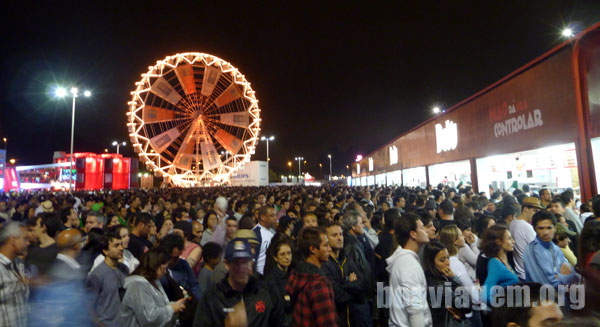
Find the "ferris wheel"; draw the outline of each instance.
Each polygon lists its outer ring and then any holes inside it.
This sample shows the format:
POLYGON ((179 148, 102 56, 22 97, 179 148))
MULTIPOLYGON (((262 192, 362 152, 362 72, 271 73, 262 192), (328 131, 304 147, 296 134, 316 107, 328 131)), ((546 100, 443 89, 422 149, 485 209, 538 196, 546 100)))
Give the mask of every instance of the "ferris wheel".
POLYGON ((202 53, 191 52, 173 55, 160 60, 145 73, 141 75, 142 79, 135 83, 136 89, 131 92, 132 98, 128 103, 129 107, 127 124, 132 146, 142 162, 157 175, 173 185, 182 186, 197 186, 221 184, 226 183, 232 174, 247 162, 254 153, 260 130, 260 111, 255 94, 246 78, 231 64, 217 57, 202 53))

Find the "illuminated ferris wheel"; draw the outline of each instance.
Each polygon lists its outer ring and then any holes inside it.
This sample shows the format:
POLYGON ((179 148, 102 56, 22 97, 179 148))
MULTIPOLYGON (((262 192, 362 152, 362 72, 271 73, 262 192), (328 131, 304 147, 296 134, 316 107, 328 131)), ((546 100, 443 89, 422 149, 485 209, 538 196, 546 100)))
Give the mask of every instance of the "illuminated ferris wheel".
POLYGON ((129 107, 127 124, 131 142, 141 161, 150 169, 173 185, 182 186, 197 186, 226 183, 231 175, 245 163, 254 153, 260 130, 260 111, 257 100, 250 84, 238 70, 229 63, 217 57, 207 54, 194 52, 177 54, 158 61, 155 66, 150 66, 148 72, 141 75, 142 79, 135 83, 136 89, 131 92, 133 98, 128 103, 129 107))

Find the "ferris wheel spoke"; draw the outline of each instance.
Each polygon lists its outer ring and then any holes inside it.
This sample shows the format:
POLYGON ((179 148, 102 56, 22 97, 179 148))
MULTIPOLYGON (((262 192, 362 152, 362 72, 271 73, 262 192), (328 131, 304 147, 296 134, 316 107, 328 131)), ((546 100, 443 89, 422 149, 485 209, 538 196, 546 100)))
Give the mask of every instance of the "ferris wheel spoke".
POLYGON ((196 92, 196 85, 192 65, 188 64, 184 64, 179 66, 175 68, 175 73, 186 95, 192 94, 196 92))
POLYGON ((250 123, 250 116, 248 112, 237 112, 233 113, 216 114, 205 118, 205 119, 214 123, 219 123, 225 125, 236 127, 244 128, 245 129, 249 127, 250 123))
POLYGON ((190 117, 181 117, 182 113, 172 110, 149 105, 145 105, 142 110, 143 111, 142 116, 145 123, 152 123, 165 122, 186 119, 190 119, 190 117))
POLYGON ((216 132, 213 137, 230 153, 234 155, 238 153, 243 143, 241 140, 231 134, 220 128, 216 127, 216 132))
POLYGON ((221 75, 221 71, 217 68, 212 66, 206 66, 204 73, 201 94, 207 97, 210 97, 214 90, 214 89, 218 82, 221 75))
POLYGON ((225 106, 225 105, 234 101, 242 97, 242 93, 235 83, 233 84, 232 84, 228 87, 214 100, 214 104, 219 108, 225 106))
POLYGON ((191 167, 193 157, 193 153, 195 144, 195 140, 194 135, 196 130, 193 125, 188 131, 186 136, 183 141, 181 146, 176 155, 173 161, 173 165, 178 168, 189 171, 191 167))
POLYGON ((165 100, 174 105, 176 105, 183 98, 179 94, 170 84, 165 78, 162 76, 155 80, 151 87, 150 92, 165 100))
POLYGON ((203 165, 205 170, 208 171, 216 168, 221 165, 221 161, 220 157, 210 136, 205 134, 200 139, 200 146, 203 165))
POLYGON ((150 139, 150 144, 156 153, 161 153, 165 151, 181 134, 180 130, 176 127, 175 127, 155 136, 150 139))

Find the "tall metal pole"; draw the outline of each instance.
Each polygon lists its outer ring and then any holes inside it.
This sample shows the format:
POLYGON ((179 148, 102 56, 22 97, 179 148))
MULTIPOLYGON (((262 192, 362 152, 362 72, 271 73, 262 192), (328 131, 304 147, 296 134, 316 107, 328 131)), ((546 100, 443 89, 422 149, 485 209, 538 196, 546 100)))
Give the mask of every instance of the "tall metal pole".
POLYGON ((329 155, 330 165, 330 170, 329 179, 331 182, 332 178, 332 157, 333 156, 329 155))
POLYGON ((121 144, 117 143, 117 154, 119 154, 119 151, 120 145, 121 144))
POLYGON ((72 125, 71 134, 70 155, 70 179, 69 190, 72 191, 74 187, 73 182, 74 184, 73 177, 73 151, 74 135, 75 115, 75 111, 76 95, 72 94, 73 98, 72 107, 72 125))

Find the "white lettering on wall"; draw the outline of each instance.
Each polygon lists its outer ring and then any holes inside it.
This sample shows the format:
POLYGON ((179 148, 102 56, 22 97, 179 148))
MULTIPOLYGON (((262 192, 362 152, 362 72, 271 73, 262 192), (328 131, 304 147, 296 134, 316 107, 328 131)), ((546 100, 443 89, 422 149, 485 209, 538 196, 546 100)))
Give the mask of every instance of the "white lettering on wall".
POLYGON ((531 112, 525 113, 494 124, 494 135, 496 138, 506 136, 536 127, 543 126, 543 122, 541 110, 535 109, 531 112))
POLYGON ((373 171, 373 165, 374 167, 373 159, 374 158, 368 158, 369 171, 373 171))
POLYGON ((395 145, 389 147, 389 155, 390 165, 394 165, 398 163, 398 150, 396 146, 395 145))
POLYGON ((457 124, 449 120, 445 120, 445 127, 442 126, 442 124, 435 124, 436 140, 436 147, 437 153, 439 153, 456 149, 458 140, 457 129, 457 124))

